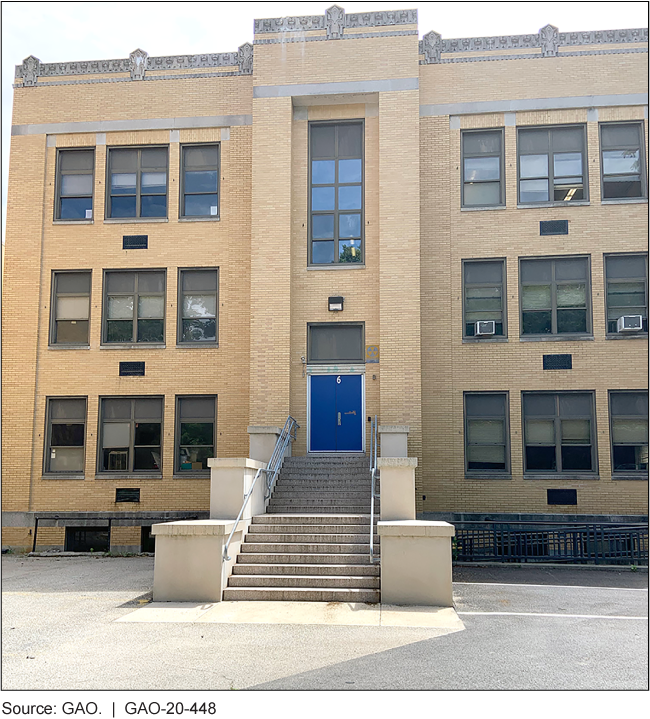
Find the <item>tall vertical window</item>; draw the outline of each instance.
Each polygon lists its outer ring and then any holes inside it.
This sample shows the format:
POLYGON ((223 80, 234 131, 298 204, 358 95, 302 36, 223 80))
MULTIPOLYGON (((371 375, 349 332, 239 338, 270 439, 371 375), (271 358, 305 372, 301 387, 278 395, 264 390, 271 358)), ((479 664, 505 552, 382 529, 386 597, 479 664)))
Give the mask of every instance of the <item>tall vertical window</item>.
POLYGON ((463 207, 475 207, 498 206, 504 204, 503 181, 503 133, 500 129, 495 131, 465 131, 462 136, 463 168, 463 192, 462 203, 463 207))
POLYGON ((646 197, 647 193, 643 147, 643 138, 642 123, 632 123, 620 124, 604 124, 600 126, 602 182, 602 199, 637 198, 646 197))
POLYGON ((215 457, 216 435, 216 396, 191 396, 177 398, 176 425, 176 451, 177 472, 208 472, 207 459, 215 457))
POLYGON ((607 334, 619 333, 619 318, 626 316, 641 316, 641 332, 648 333, 648 256, 644 254, 638 255, 605 255, 606 296, 607 316, 607 334))
POLYGON ((310 217, 310 264, 317 265, 339 263, 358 263, 363 261, 363 150, 364 126, 362 122, 347 122, 334 124, 310 124, 310 191, 309 195, 310 217))
POLYGON ((465 393, 465 446, 466 468, 467 473, 509 472, 508 429, 507 417, 508 399, 507 393, 479 393, 475 394, 465 393))
POLYGON ((589 275, 588 258, 584 257, 571 258, 520 260, 521 308, 521 335, 578 334, 585 334, 591 332, 589 275))
POLYGON ((468 337, 493 335, 500 336, 506 336, 504 277, 504 260, 474 261, 465 260, 463 264, 464 304, 464 336, 468 337), (478 323, 494 322, 494 327, 478 323))
POLYGON ((112 218, 143 218, 167 216, 167 182, 168 150, 165 146, 139 149, 109 149, 108 161, 109 192, 107 194, 107 217, 112 218))
POLYGON ((91 272, 54 272, 52 279, 51 321, 50 334, 50 345, 89 345, 89 314, 91 283, 91 272))
POLYGON ((55 219, 76 220, 92 219, 93 215, 94 150, 61 149, 57 154, 56 199, 55 219))
POLYGON ((584 126, 570 127, 519 129, 518 136, 519 190, 519 203, 526 204, 556 202, 568 202, 588 199, 586 175, 587 170, 584 126))
POLYGON ((44 469, 45 473, 69 473, 80 474, 84 473, 86 406, 86 398, 49 398, 47 405, 47 428, 44 469))
POLYGON ((536 473, 595 472, 596 466, 593 392, 578 393, 564 392, 555 394, 547 393, 523 393, 523 406, 525 457, 525 472, 536 473))
POLYGON ((182 146, 181 200, 180 217, 217 217, 219 213, 218 191, 219 183, 219 145, 182 146))
POLYGON ((635 473, 644 474, 647 478, 649 457, 648 452, 648 392, 627 392, 611 391, 610 396, 610 427, 612 454, 612 469, 614 473, 635 473))
POLYGON ((108 343, 129 343, 164 342, 165 288, 165 271, 145 271, 141 272, 127 271, 125 272, 106 272, 104 284, 104 329, 103 342, 108 343))
POLYGON ((102 398, 100 404, 101 430, 98 468, 99 472, 161 472, 162 419, 163 403, 161 397, 126 397, 124 398, 102 398))
POLYGON ((190 343, 216 343, 217 337, 218 273, 216 269, 186 269, 180 270, 179 293, 179 301, 178 342, 183 344, 190 343))

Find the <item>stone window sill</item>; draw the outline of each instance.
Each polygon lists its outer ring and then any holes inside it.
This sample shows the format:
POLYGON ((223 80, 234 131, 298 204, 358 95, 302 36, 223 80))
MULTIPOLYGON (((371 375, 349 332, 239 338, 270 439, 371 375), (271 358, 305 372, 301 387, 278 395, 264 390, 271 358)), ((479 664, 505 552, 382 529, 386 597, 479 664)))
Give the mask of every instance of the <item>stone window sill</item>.
POLYGON ((207 216, 205 217, 181 217, 177 220, 180 222, 220 222, 220 216, 207 216))
POLYGON ((582 206, 590 206, 590 201, 576 201, 574 202, 554 202, 530 204, 517 204, 517 209, 528 209, 551 208, 573 207, 582 206))
POLYGON ((124 224, 167 223, 169 222, 168 218, 106 218, 103 220, 104 224, 124 224))
POLYGON ((85 478, 85 474, 81 473, 52 473, 50 474, 44 474, 41 476, 41 480, 81 480, 83 481, 85 478))
POLYGON ((631 204, 648 204, 648 198, 622 198, 618 199, 605 199, 601 200, 601 204, 606 205, 631 204))
POLYGON ((648 339, 648 333, 638 332, 640 333, 633 333, 607 334, 606 337, 607 340, 619 340, 648 339))
POLYGON ((218 342, 198 342, 192 343, 188 342, 186 343, 178 343, 174 346, 178 349, 189 349, 193 350, 204 349, 212 349, 220 347, 218 342))
POLYGON ((117 343, 115 344, 104 344, 100 345, 100 349, 105 350, 113 350, 136 349, 165 349, 167 344, 151 343, 143 343, 123 344, 117 343))
POLYGON ((489 211, 498 210, 503 210, 507 209, 505 205, 499 205, 495 206, 487 206, 465 207, 461 207, 461 212, 489 211))
POLYGON ((558 480, 567 481, 598 480, 600 479, 599 475, 573 474, 562 473, 536 474, 524 473, 523 478, 526 480, 558 480))
POLYGON ((366 265, 362 263, 337 263, 339 264, 325 265, 310 265, 305 268, 309 271, 334 270, 351 270, 366 269, 366 265))
POLYGON ((90 350, 90 345, 48 345, 48 350, 90 350))
POLYGON ((141 479, 146 480, 162 480, 162 473, 132 473, 116 472, 114 473, 98 473, 94 476, 96 480, 122 480, 126 479, 133 480, 137 480, 141 479))
POLYGON ((90 225, 94 224, 94 219, 90 219, 68 220, 56 219, 52 221, 54 225, 90 225))
POLYGON ((594 341, 594 335, 573 335, 567 334, 565 335, 552 335, 530 336, 520 337, 520 342, 562 342, 585 341, 594 341))
POLYGON ((461 340, 463 344, 473 344, 508 343, 508 337, 497 336, 499 337, 488 337, 484 338, 470 337, 465 337, 461 340))
POLYGON ((611 481, 648 481, 650 475, 646 474, 612 474, 611 481))

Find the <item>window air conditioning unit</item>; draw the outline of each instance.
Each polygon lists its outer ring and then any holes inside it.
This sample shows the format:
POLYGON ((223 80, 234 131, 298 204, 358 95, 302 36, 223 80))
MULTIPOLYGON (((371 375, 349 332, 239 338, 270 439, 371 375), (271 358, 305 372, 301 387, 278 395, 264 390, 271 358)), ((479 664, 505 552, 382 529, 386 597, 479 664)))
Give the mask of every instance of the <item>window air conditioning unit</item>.
POLYGON ((617 331, 620 333, 629 333, 642 331, 643 327, 643 317, 640 315, 627 315, 619 318, 617 322, 617 331))
POLYGON ((496 321, 477 321, 475 324, 475 336, 486 336, 495 335, 496 327, 495 329, 496 321))

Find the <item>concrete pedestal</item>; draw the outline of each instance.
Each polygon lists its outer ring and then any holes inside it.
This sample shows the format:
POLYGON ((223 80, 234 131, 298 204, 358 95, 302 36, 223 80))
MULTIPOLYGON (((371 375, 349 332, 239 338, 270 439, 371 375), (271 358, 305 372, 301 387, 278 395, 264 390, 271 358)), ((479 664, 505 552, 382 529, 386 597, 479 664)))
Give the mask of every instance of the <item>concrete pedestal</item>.
MULTIPOLYGON (((273 453, 278 438, 283 430, 279 427, 275 426, 249 426, 247 430, 249 434, 249 458, 261 462, 268 463, 273 453)), ((291 456, 291 441, 290 441, 285 452, 285 456, 291 456)))
POLYGON ((415 493, 415 469, 417 465, 417 458, 399 457, 387 457, 383 456, 376 461, 380 472, 381 500, 381 509, 380 516, 382 520, 414 520, 416 516, 415 493))
MULTIPOLYGON (((210 458, 207 463, 211 470, 210 505, 210 518, 235 520, 240 512, 245 495, 249 491, 258 469, 266 467, 266 462, 257 461, 246 458, 210 458)), ((266 504, 264 497, 264 485, 266 478, 263 473, 258 480, 253 493, 247 505, 242 519, 248 519, 257 514, 265 514, 266 504)))
POLYGON ((380 453, 382 457, 408 457, 408 434, 410 429, 409 425, 378 425, 378 431, 380 438, 380 453))

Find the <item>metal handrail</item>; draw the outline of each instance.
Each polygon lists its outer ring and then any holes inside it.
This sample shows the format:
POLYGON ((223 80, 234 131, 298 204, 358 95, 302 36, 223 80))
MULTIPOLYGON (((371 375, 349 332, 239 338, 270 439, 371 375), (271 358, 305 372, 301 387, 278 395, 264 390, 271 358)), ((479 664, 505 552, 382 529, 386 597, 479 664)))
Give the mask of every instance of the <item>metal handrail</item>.
POLYGON ((375 499, 379 498, 376 489, 377 457, 377 444, 378 418, 376 414, 371 422, 370 441, 370 463, 371 485, 370 532, 369 559, 370 563, 375 563, 379 560, 375 555, 374 550, 374 527, 375 499))
POLYGON ((250 488, 244 498, 243 504, 228 538, 224 546, 222 561, 228 561, 232 558, 228 555, 228 548, 259 478, 264 473, 266 477, 266 486, 264 494, 265 501, 270 497, 277 476, 281 468, 285 453, 290 441, 295 440, 297 431, 299 426, 295 419, 289 415, 274 447, 271 457, 267 463, 267 467, 258 469, 250 488))

